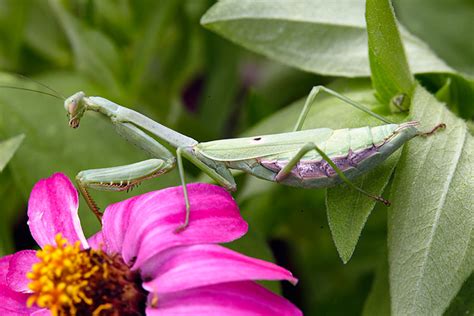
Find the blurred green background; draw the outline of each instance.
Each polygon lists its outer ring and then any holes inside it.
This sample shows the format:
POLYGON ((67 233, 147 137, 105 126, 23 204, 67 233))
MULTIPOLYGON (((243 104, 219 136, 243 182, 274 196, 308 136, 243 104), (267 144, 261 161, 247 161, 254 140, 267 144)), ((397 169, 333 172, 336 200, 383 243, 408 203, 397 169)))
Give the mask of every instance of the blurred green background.
MULTIPOLYGON (((175 1, 79 0, 71 1, 13 0, 0 0, 0 84, 48 91, 39 84, 16 75, 21 74, 51 87, 66 96, 81 90, 87 94, 101 96, 141 112, 161 123, 201 141, 289 130, 296 120, 297 108, 288 105, 303 99, 314 85, 322 84, 347 89, 347 82, 340 82, 336 76, 324 76, 301 71, 254 54, 203 28, 199 20, 215 1, 204 0, 175 1)), ((356 315, 362 313, 378 269, 386 269, 386 210, 378 207, 370 217, 351 261, 344 265, 337 254, 327 222, 323 190, 302 190, 277 185, 241 175, 237 177, 238 190, 235 195, 243 215, 250 224, 250 233, 230 247, 253 256, 274 261, 292 271, 301 281, 296 287, 286 284, 281 289, 274 284, 269 286, 276 291, 281 291, 308 315, 356 315)), ((0 89, 0 141, 22 133, 27 137, 0 177, 0 207, 2 219, 0 223, 0 255, 35 246, 28 233, 25 214, 28 195, 35 182, 56 172, 65 172, 71 179, 81 170, 126 164, 145 159, 144 155, 119 137, 103 117, 88 113, 77 130, 69 129, 62 101, 43 95, 8 89, 0 89)), ((402 24, 423 40, 452 67, 466 74, 474 75, 474 41, 458 35, 474 18, 474 4, 469 1, 398 0, 394 5, 402 24), (442 23, 447 16, 451 23, 442 23)), ((157 179, 149 181, 130 193, 91 192, 102 208, 111 203, 141 193, 179 184, 177 171, 173 171, 157 179)), ((89 236, 99 229, 97 221, 81 199, 81 219, 86 232, 89 236)), ((435 91, 443 85, 442 76, 419 75, 418 79, 435 91)), ((186 176, 189 182, 205 180, 194 166, 186 164, 186 176)), ((369 85, 367 78, 350 80, 350 92, 357 94, 358 88, 369 85)), ((364 103, 375 103, 372 97, 362 96, 364 103)), ((460 114, 472 119, 470 110, 460 114)), ((325 124, 338 127, 337 120, 325 124)))

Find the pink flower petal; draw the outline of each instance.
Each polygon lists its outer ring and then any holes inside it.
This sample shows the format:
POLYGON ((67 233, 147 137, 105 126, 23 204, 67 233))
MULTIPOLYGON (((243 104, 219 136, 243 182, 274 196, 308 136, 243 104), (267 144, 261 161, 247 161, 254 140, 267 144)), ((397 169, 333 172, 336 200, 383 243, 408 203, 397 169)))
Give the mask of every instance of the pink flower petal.
POLYGON ((124 243, 121 250, 125 263, 135 262, 134 268, 138 268, 141 264, 154 255, 170 247, 200 243, 215 243, 231 241, 243 235, 247 230, 247 224, 240 215, 237 205, 229 193, 219 186, 207 184, 191 184, 187 186, 191 207, 190 225, 183 231, 175 234, 175 230, 185 219, 185 204, 181 187, 175 187, 149 193, 118 203, 107 208, 103 220, 104 239, 110 251, 120 249, 120 243, 124 243))
POLYGON ((28 315, 35 311, 39 308, 27 308, 26 302, 29 295, 27 294, 19 293, 12 290, 6 285, 0 285, 0 315, 5 316, 11 316, 28 315))
POLYGON ((287 300, 273 293, 261 286, 251 281, 225 283, 171 293, 163 294, 158 297, 158 304, 156 308, 147 308, 146 313, 149 316, 174 316, 178 315, 183 316, 189 315, 196 316, 262 316, 266 315, 271 316, 277 315, 282 316, 299 316, 303 315, 301 311, 287 300))
POLYGON ((0 285, 7 285, 7 276, 9 267, 9 263, 13 255, 7 255, 7 256, 0 258, 0 285))
POLYGON ((177 247, 164 251, 150 259, 146 263, 140 267, 142 276, 145 280, 149 278, 153 278, 152 280, 143 284, 143 287, 150 292, 157 293, 160 297, 160 293, 179 291, 202 286, 233 281, 256 280, 287 280, 295 284, 297 281, 289 271, 272 263, 245 256, 221 246, 217 245, 194 245, 190 246, 177 247))
POLYGON ((103 234, 102 231, 100 231, 98 232, 92 236, 87 240, 90 248, 95 249, 100 249, 106 252, 106 247, 105 242, 103 238, 103 234))
POLYGON ((103 239, 105 243, 108 253, 121 253, 126 231, 128 230, 130 215, 132 212, 135 201, 146 196, 155 194, 157 192, 151 192, 147 194, 134 197, 108 206, 104 212, 102 220, 103 225, 102 230, 103 239))
POLYGON ((84 248, 88 247, 87 242, 82 230, 77 212, 78 210, 78 193, 69 179, 63 173, 56 173, 49 178, 41 180, 35 184, 30 195, 28 206, 28 215, 29 219, 28 223, 32 235, 38 244, 42 247, 48 244, 55 244, 55 239, 56 234, 61 233, 71 244, 78 240, 82 243, 84 248))
POLYGON ((14 254, 10 260, 9 270, 7 276, 7 283, 9 287, 13 290, 17 292, 26 293, 31 293, 31 291, 28 287, 30 280, 27 279, 26 274, 32 270, 32 265, 40 260, 36 256, 36 251, 32 250, 24 250, 14 254))

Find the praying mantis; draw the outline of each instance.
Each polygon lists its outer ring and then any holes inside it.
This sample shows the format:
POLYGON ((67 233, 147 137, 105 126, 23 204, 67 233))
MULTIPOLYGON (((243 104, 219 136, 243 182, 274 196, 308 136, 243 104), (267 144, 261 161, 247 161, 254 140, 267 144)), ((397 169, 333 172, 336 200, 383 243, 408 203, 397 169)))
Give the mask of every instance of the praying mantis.
POLYGON ((353 184, 352 180, 380 164, 396 150, 413 137, 431 135, 438 129, 446 126, 442 122, 426 133, 418 131, 418 122, 412 121, 396 124, 366 108, 361 104, 323 86, 314 86, 308 96, 294 128, 292 132, 241 138, 219 140, 201 143, 161 124, 142 114, 101 97, 86 96, 84 92, 78 92, 66 99, 64 105, 69 117, 69 125, 73 128, 79 127, 80 121, 86 111, 96 111, 109 118, 118 134, 151 156, 150 159, 128 165, 107 168, 86 170, 78 173, 76 179, 78 187, 90 208, 100 220, 102 214, 89 193, 89 189, 116 191, 128 190, 145 180, 157 177, 173 169, 177 165, 182 185, 186 209, 184 222, 177 228, 178 233, 189 225, 191 206, 189 200, 183 171, 183 157, 200 169, 228 191, 236 191, 236 184, 230 169, 236 169, 265 180, 303 188, 320 188, 329 187, 344 182, 352 188, 388 206, 391 203, 380 196, 374 195, 353 184), (322 91, 329 94, 375 117, 386 124, 380 126, 333 130, 328 128, 302 130, 303 123, 316 97, 322 91), (162 144, 164 143, 176 150, 176 157, 162 144))

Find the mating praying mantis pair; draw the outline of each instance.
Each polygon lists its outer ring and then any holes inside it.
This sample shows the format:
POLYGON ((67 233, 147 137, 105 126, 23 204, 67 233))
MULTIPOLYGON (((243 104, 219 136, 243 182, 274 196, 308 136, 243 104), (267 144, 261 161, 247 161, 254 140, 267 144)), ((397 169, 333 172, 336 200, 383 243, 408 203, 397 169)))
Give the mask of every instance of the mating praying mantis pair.
POLYGON ((390 202, 379 196, 371 194, 353 184, 352 180, 383 162, 389 156, 412 137, 432 135, 439 128, 446 127, 443 123, 437 125, 431 131, 424 133, 417 130, 418 122, 412 121, 396 124, 366 108, 361 104, 323 86, 316 86, 311 90, 292 132, 241 138, 219 140, 202 143, 160 124, 140 113, 100 97, 88 97, 82 92, 76 93, 65 100, 64 105, 69 117, 69 125, 73 128, 78 128, 81 119, 86 111, 96 111, 108 117, 121 136, 151 156, 151 159, 128 165, 101 169, 93 169, 79 172, 76 177, 78 187, 90 208, 100 220, 102 214, 87 189, 114 191, 128 190, 145 180, 157 177, 171 170, 177 165, 182 185, 186 209, 185 220, 176 230, 180 231, 188 227, 192 206, 189 202, 184 175, 182 158, 184 157, 229 191, 236 191, 236 183, 229 169, 240 170, 259 178, 292 186, 307 188, 320 188, 329 187, 344 182, 352 188, 388 206, 390 202), (306 117, 317 95, 322 91, 326 92, 384 122, 382 126, 332 130, 328 128, 301 130, 306 117), (176 157, 165 147, 162 143, 176 149, 176 157))

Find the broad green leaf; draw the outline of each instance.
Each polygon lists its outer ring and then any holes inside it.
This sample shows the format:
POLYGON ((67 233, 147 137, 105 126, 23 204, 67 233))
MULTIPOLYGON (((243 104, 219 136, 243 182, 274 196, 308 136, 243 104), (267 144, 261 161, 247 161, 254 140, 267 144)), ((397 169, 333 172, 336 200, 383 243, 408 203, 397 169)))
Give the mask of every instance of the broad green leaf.
MULTIPOLYGON (((335 1, 313 0, 286 1, 282 0, 264 0, 260 1, 246 0, 224 0, 216 3, 202 18, 201 24, 228 39, 251 50, 283 63, 296 67, 303 70, 320 74, 351 77, 370 76, 370 71, 368 55, 367 36, 364 18, 364 0, 347 0, 335 1)), ((437 73, 441 72, 454 73, 452 69, 441 60, 420 40, 402 29, 401 34, 406 51, 410 67, 413 73, 437 73)))
POLYGON ((434 51, 438 55, 451 66, 461 72, 474 76, 474 63, 472 62, 474 54, 474 44, 472 40, 472 34, 466 30, 474 30, 474 2, 470 0, 394 0, 393 3, 398 18, 411 32, 420 38, 430 46, 434 51))
POLYGON ((372 82, 378 96, 383 104, 394 104, 401 110, 406 110, 409 108, 410 100, 414 86, 414 79, 409 68, 393 11, 389 0, 366 0, 366 17, 368 38, 369 58, 372 82), (395 99, 401 95, 405 97, 399 104, 395 104, 395 99))
POLYGON ((385 247, 385 250, 379 258, 375 275, 371 290, 364 305, 362 316, 390 316, 390 297, 389 288, 388 269, 387 252, 385 247))
POLYGON ((10 160, 21 144, 24 138, 24 134, 22 134, 15 137, 0 142, 0 172, 2 172, 5 167, 10 160))
POLYGON ((457 118, 420 86, 417 86, 412 102, 412 115, 414 119, 421 121, 421 130, 429 130, 441 122, 446 124, 447 128, 428 138, 419 137, 409 142, 405 147, 396 171, 391 192, 392 207, 389 214, 388 233, 390 280, 393 315, 416 315, 441 314, 461 287, 465 279, 471 274, 474 260, 472 238, 474 222, 473 206, 474 202, 474 142, 463 121, 457 118))
MULTIPOLYGON (((354 251, 364 226, 368 217, 375 206, 376 201, 359 192, 353 192, 353 189, 343 185, 336 187, 327 189, 326 200, 328 221, 335 244, 339 254, 343 262, 347 263, 351 257, 354 251)), ((399 159, 401 152, 399 149, 381 165, 377 167, 353 182, 358 186, 370 193, 376 195, 381 195, 390 178, 399 159)))
MULTIPOLYGON (((17 186, 26 200, 34 184, 42 178, 48 177, 57 172, 63 172, 73 179, 78 172, 87 169, 109 167, 133 163, 147 158, 142 152, 129 144, 116 133, 111 123, 102 116, 95 113, 87 113, 81 121, 81 126, 77 129, 72 129, 68 126, 66 114, 62 102, 49 97, 23 91, 3 89, 0 95, 0 131, 1 135, 11 136, 23 132, 26 136, 25 141, 9 165, 14 179, 17 186)), ((129 193, 89 191, 103 211, 111 203, 142 193, 173 185, 178 185, 177 173, 172 172, 157 179, 144 182, 142 186, 129 193)), ((63 73, 55 73, 37 79, 68 95, 80 89, 92 95, 99 89, 77 74, 63 73)), ((81 218, 85 230, 89 235, 98 229, 98 223, 82 199, 80 200, 81 218)), ((37 88, 28 82, 14 81, 10 76, 0 75, 0 82, 12 82, 11 85, 37 88)), ((193 178, 187 175, 188 182, 193 178)))

